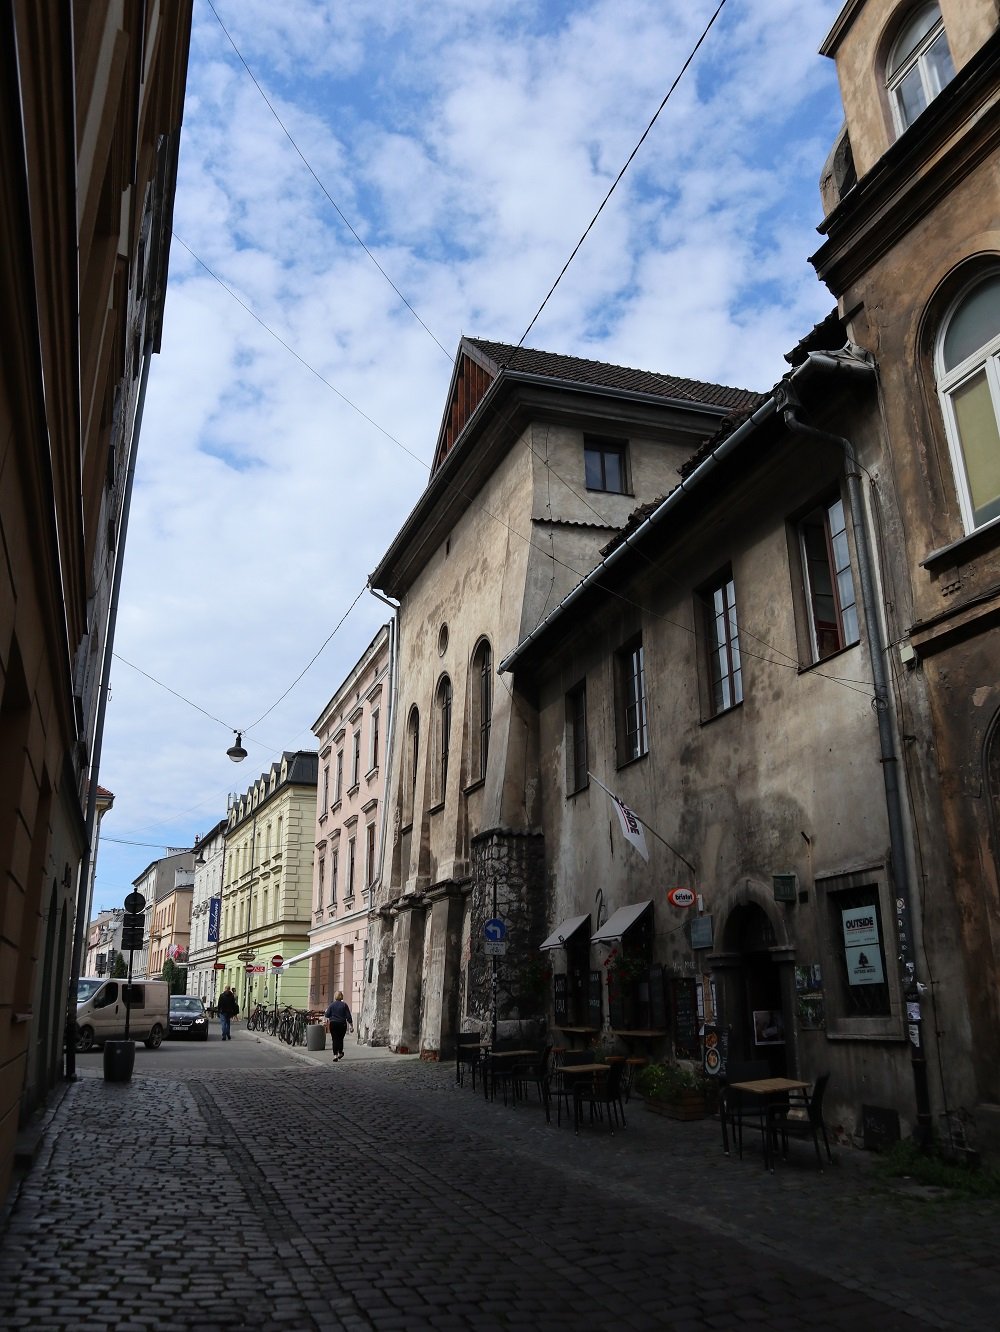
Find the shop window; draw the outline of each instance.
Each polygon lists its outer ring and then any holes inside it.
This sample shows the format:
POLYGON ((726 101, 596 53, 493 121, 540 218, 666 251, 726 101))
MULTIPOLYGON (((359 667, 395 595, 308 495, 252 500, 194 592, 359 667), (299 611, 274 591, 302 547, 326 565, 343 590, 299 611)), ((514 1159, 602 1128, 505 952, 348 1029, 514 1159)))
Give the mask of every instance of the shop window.
POLYGON ((826 960, 822 968, 826 1029, 829 1037, 883 1038, 902 1035, 902 997, 898 971, 893 902, 883 870, 877 869, 817 880, 816 891, 823 904, 822 921, 824 925, 826 960))

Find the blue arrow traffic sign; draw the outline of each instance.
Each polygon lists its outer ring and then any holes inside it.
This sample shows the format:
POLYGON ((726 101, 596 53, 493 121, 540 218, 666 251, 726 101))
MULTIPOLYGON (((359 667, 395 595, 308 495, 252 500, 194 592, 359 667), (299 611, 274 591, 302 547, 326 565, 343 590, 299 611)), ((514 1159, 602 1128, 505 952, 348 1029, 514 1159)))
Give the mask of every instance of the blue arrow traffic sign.
POLYGON ((507 928, 505 922, 499 919, 490 919, 485 922, 484 927, 484 936, 487 941, 501 941, 505 939, 507 935, 507 928))

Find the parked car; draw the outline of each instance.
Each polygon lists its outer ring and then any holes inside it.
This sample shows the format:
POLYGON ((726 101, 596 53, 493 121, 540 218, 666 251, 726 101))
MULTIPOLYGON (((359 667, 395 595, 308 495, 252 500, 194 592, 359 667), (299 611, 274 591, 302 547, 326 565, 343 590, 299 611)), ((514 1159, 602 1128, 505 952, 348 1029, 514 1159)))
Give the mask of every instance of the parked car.
POLYGON ((208 1021, 203 1001, 200 997, 185 995, 172 995, 169 1002, 168 1037, 187 1037, 203 1040, 208 1040, 208 1021))

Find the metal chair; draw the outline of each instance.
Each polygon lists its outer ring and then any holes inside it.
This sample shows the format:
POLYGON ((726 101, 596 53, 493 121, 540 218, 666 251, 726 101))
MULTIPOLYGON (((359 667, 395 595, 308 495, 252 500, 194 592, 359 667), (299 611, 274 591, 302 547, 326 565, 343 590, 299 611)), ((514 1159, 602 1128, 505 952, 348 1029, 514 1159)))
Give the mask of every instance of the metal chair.
POLYGON ((743 1152, 743 1129, 745 1121, 750 1122, 754 1131, 765 1132, 767 1116, 767 1103, 760 1098, 743 1095, 728 1084, 767 1078, 770 1074, 770 1066, 766 1060, 730 1062, 726 1071, 726 1082, 720 1097, 720 1119, 722 1123, 724 1143, 728 1154, 729 1129, 736 1143, 741 1160, 743 1152))
POLYGON ((537 1058, 531 1061, 526 1061, 515 1066, 512 1079, 514 1086, 515 1097, 525 1097, 529 1086, 534 1086, 538 1092, 539 1098, 544 1107, 546 1122, 550 1124, 550 1094, 552 1045, 547 1045, 537 1058))
POLYGON ((473 1032, 457 1033, 456 1042, 456 1082, 460 1085, 464 1085, 464 1075, 467 1068, 471 1070, 473 1091, 475 1092, 477 1071, 481 1069, 482 1065, 481 1034, 473 1032))
MULTIPOLYGON (((573 1109, 573 1098, 577 1087, 587 1086, 581 1079, 573 1079, 569 1083, 557 1077, 550 1086, 550 1095, 557 1100, 557 1127, 561 1126, 561 1114, 563 1102, 565 1102, 568 1117, 573 1109)), ((570 1068, 576 1065, 593 1063, 597 1060, 594 1050, 567 1050, 563 1056, 561 1064, 554 1071, 557 1076, 562 1068, 570 1068)))
POLYGON ((792 1118, 789 1111, 795 1107, 772 1105, 768 1110, 768 1131, 781 1136, 782 1154, 786 1158, 788 1138, 812 1139, 820 1172, 823 1168, 818 1135, 822 1133, 828 1159, 832 1164, 832 1156, 823 1114, 823 1103, 830 1074, 824 1074, 817 1078, 811 1096, 805 1097, 806 1116, 802 1118, 792 1118))
POLYGON ((623 1129, 626 1125, 623 1096, 626 1068, 625 1062, 615 1062, 610 1066, 607 1076, 579 1090, 578 1095, 589 1103, 591 1121, 593 1121, 595 1107, 603 1121, 605 1107, 607 1109, 610 1134, 614 1136, 615 1126, 619 1124, 623 1129))

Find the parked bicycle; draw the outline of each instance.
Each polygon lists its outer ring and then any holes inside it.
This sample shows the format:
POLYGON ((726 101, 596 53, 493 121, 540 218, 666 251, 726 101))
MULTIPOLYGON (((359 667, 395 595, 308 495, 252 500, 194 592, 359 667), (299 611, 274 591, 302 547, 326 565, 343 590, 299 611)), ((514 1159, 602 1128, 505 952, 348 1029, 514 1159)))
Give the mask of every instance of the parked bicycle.
POLYGON ((254 1032, 265 1030, 266 1023, 270 1015, 269 1011, 265 1005, 258 1002, 247 1020, 247 1029, 254 1032))

